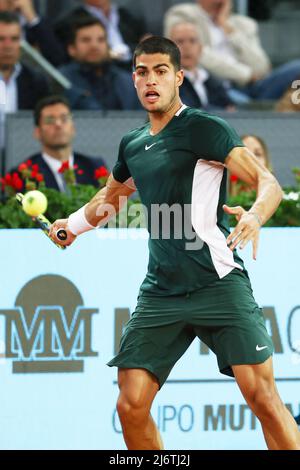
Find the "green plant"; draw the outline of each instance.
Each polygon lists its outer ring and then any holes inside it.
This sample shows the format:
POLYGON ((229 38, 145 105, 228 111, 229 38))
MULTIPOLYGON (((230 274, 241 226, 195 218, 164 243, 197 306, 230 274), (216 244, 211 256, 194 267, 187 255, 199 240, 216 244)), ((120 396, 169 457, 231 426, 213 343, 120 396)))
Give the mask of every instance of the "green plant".
MULTIPOLYGON (((93 186, 85 185, 67 184, 68 189, 66 193, 61 193, 53 189, 45 188, 42 181, 37 187, 44 192, 48 199, 48 208, 45 215, 52 221, 60 218, 64 218, 87 203, 105 183, 109 173, 102 168, 97 172, 99 184, 98 189, 93 186)), ((294 169, 296 180, 296 184, 294 188, 289 187, 284 189, 284 198, 276 212, 270 220, 264 225, 268 227, 286 227, 291 226, 300 227, 300 169, 294 169)), ((0 204, 0 228, 33 228, 35 225, 31 218, 26 215, 15 199, 14 195, 18 188, 15 188, 0 204)), ((248 211, 255 200, 255 191, 243 191, 236 195, 229 197, 227 203, 230 206, 241 206, 248 211)), ((129 215, 128 212, 133 204, 139 203, 138 199, 129 199, 127 205, 117 217, 115 222, 110 222, 108 226, 125 227, 131 224, 135 219, 134 215, 129 215)), ((236 223, 235 217, 230 217, 230 225, 235 227, 236 223)), ((141 225, 145 226, 143 222, 141 225)))
POLYGON ((95 170, 94 176, 99 185, 98 189, 91 185, 82 185, 76 184, 76 173, 80 175, 82 171, 76 166, 70 167, 68 161, 63 163, 59 171, 63 176, 67 187, 67 191, 62 193, 54 189, 46 188, 43 176, 39 172, 39 167, 30 160, 28 161, 19 165, 17 173, 8 174, 0 180, 4 194, 3 202, 0 201, 0 228, 31 228, 36 227, 35 223, 25 214, 15 198, 16 193, 20 191, 26 191, 37 189, 43 192, 46 196, 48 200, 48 207, 45 216, 53 221, 59 218, 64 218, 84 205, 105 185, 109 174, 108 170, 103 166, 95 170))
MULTIPOLYGON (((283 199, 279 207, 275 213, 264 226, 267 227, 288 227, 292 226, 296 227, 300 227, 300 169, 296 168, 292 170, 295 175, 296 183, 295 187, 289 187, 283 188, 284 196, 283 194, 283 199)), ((227 204, 230 206, 242 206, 245 210, 249 210, 255 201, 256 195, 255 191, 242 191, 237 194, 228 198, 227 204)), ((237 222, 235 217, 230 216, 230 225, 235 226, 237 222)))
MULTIPOLYGON (((88 185, 69 185, 67 193, 61 193, 56 190, 47 188, 43 189, 43 192, 46 196, 48 200, 48 207, 45 216, 51 221, 62 218, 66 218, 70 213, 74 212, 87 203, 95 195, 98 190, 94 186, 88 185)), ((13 196, 0 203, 0 228, 34 228, 36 226, 32 219, 25 214, 19 204, 13 196)), ((129 226, 136 217, 127 214, 133 204, 139 204, 139 199, 131 199, 114 221, 114 218, 109 224, 109 226, 121 228, 129 226)))

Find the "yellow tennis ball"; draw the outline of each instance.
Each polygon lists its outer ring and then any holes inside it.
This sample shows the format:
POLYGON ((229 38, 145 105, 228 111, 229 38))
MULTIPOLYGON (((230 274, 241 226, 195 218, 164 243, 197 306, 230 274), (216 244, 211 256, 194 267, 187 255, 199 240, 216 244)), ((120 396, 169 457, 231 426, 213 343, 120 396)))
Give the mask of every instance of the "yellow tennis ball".
POLYGON ((41 192, 37 190, 33 190, 26 193, 23 199, 22 203, 23 209, 25 213, 33 217, 35 217, 44 213, 47 209, 48 202, 46 196, 41 192))

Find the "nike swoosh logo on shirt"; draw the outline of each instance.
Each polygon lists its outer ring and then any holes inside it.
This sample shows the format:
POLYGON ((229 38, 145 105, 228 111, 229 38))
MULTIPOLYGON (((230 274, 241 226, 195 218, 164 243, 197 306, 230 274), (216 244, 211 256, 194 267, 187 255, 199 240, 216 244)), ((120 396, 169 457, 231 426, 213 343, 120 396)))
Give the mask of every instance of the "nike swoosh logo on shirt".
POLYGON ((260 347, 257 345, 256 346, 256 351, 260 351, 264 349, 268 348, 268 346, 264 346, 260 347))
POLYGON ((154 143, 151 145, 150 146, 146 145, 145 148, 146 151, 153 147, 153 146, 157 144, 157 143, 158 142, 154 143))

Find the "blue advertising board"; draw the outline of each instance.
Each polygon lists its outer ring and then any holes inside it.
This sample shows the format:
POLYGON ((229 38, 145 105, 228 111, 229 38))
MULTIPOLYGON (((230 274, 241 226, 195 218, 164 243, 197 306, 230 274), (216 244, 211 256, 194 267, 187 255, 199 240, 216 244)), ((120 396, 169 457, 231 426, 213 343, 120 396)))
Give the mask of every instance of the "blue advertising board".
MULTIPOLYGON (((115 407, 118 395, 117 370, 106 366, 116 351, 122 330, 135 306, 139 286, 145 275, 148 260, 147 233, 143 230, 110 229, 90 232, 80 237, 73 246, 64 251, 59 250, 38 230, 0 230, 0 381, 1 385, 0 430, 0 449, 125 449, 120 426, 115 407)), ((161 432, 166 449, 266 449, 258 420, 253 416, 234 381, 219 373, 215 356, 196 340, 177 364, 153 403, 152 414, 161 432)), ((278 388, 283 400, 295 416, 300 412, 300 293, 298 269, 300 262, 300 229, 262 229, 257 262, 251 259, 251 246, 246 247, 243 256, 250 275, 256 300, 264 309, 268 331, 272 336, 275 348, 274 367, 278 388)))

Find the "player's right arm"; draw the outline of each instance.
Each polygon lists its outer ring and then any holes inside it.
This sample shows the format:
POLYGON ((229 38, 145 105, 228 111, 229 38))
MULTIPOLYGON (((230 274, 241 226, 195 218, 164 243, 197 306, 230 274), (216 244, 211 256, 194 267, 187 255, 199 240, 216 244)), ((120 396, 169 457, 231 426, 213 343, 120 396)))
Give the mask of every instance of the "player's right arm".
POLYGON ((133 182, 129 182, 121 183, 114 178, 113 174, 111 174, 107 181, 106 186, 98 192, 90 202, 85 207, 85 215, 88 221, 92 226, 97 227, 105 225, 110 218, 118 213, 128 198, 136 189, 133 182))
POLYGON ((60 219, 55 221, 52 225, 49 233, 52 239, 57 243, 66 246, 71 245, 78 235, 95 228, 100 227, 106 224, 110 218, 117 214, 127 199, 136 189, 134 184, 132 178, 122 183, 116 180, 112 173, 108 179, 105 187, 100 190, 91 200, 90 202, 76 212, 70 215, 68 219, 60 219), (56 234, 59 229, 65 229, 68 235, 66 240, 62 241, 57 238, 56 234))

